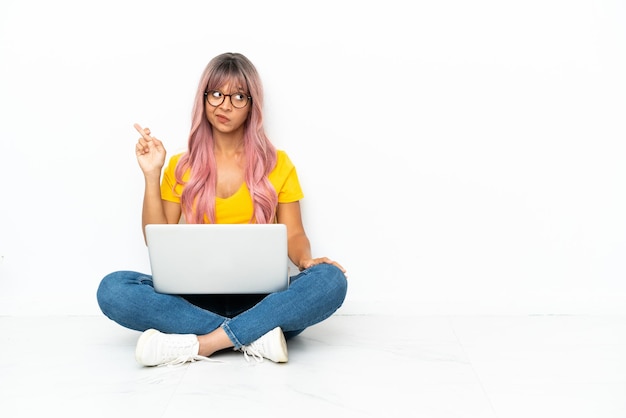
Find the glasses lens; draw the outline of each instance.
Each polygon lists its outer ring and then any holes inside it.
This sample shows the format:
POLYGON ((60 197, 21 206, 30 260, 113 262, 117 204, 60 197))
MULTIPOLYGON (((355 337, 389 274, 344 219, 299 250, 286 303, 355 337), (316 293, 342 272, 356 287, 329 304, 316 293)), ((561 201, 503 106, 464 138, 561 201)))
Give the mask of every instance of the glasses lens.
POLYGON ((207 92, 207 101, 210 105, 215 106, 219 106, 224 100, 224 96, 221 92, 213 90, 214 91, 211 91, 207 92))
POLYGON ((233 94, 230 96, 232 105, 237 108, 241 108, 245 107, 248 101, 248 96, 241 93, 235 93, 237 94, 233 94))

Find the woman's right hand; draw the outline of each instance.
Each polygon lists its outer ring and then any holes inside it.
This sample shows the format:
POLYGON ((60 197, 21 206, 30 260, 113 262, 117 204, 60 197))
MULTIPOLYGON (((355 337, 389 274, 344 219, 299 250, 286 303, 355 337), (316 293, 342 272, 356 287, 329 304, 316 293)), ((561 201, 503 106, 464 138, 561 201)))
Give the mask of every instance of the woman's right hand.
POLYGON ((137 160, 141 169, 145 175, 158 175, 160 177, 162 168, 165 162, 166 151, 161 141, 156 138, 151 136, 150 128, 143 128, 135 122, 134 127, 141 135, 136 146, 136 154, 137 160))

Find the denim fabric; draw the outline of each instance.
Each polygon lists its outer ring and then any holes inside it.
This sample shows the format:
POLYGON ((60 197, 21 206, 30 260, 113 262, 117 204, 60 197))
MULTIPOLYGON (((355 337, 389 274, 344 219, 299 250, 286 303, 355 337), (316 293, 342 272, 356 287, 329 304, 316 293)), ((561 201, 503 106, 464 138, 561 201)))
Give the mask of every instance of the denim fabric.
POLYGON ((204 335, 220 327, 224 329, 236 348, 249 344, 276 327, 281 327, 287 339, 299 334, 305 329, 328 318, 343 304, 347 291, 347 280, 343 273, 335 266, 328 264, 318 264, 292 277, 287 290, 265 295, 194 295, 184 296, 157 293, 154 289, 151 276, 134 271, 118 271, 103 277, 97 292, 97 299, 101 310, 110 319, 127 328, 140 331, 153 328, 165 333, 204 335))

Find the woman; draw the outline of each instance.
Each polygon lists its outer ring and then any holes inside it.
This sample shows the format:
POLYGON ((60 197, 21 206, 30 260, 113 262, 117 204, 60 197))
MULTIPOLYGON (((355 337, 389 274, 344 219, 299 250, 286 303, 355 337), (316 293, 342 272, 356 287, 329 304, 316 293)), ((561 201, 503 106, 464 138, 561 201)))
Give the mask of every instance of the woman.
POLYGON ((172 295, 155 293, 150 275, 122 270, 109 274, 101 281, 97 294, 99 306, 105 315, 122 326, 142 332, 136 346, 136 360, 145 367, 204 359, 221 350, 233 348, 259 360, 266 358, 275 362, 288 362, 287 341, 307 328, 331 316, 343 303, 347 290, 346 272, 340 264, 326 257, 314 258, 302 222, 299 201, 303 196, 294 166, 284 151, 277 151, 265 134, 263 124, 263 93, 261 81, 253 64, 243 54, 224 53, 211 60, 202 75, 195 99, 187 151, 171 157, 161 179, 166 154, 162 142, 152 136, 150 130, 134 124, 140 135, 135 149, 138 162, 145 178, 142 225, 174 223, 281 223, 287 226, 289 258, 301 271, 291 278, 289 289, 267 295, 172 295))

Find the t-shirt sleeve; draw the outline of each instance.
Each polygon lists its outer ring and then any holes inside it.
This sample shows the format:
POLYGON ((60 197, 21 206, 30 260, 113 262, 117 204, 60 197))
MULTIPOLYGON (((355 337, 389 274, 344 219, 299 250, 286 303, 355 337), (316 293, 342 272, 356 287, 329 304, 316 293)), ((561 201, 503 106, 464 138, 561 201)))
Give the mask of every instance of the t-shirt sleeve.
POLYGON ((278 151, 276 168, 272 172, 269 177, 275 188, 278 196, 278 203, 288 203, 298 201, 304 197, 295 166, 284 151, 278 151))

